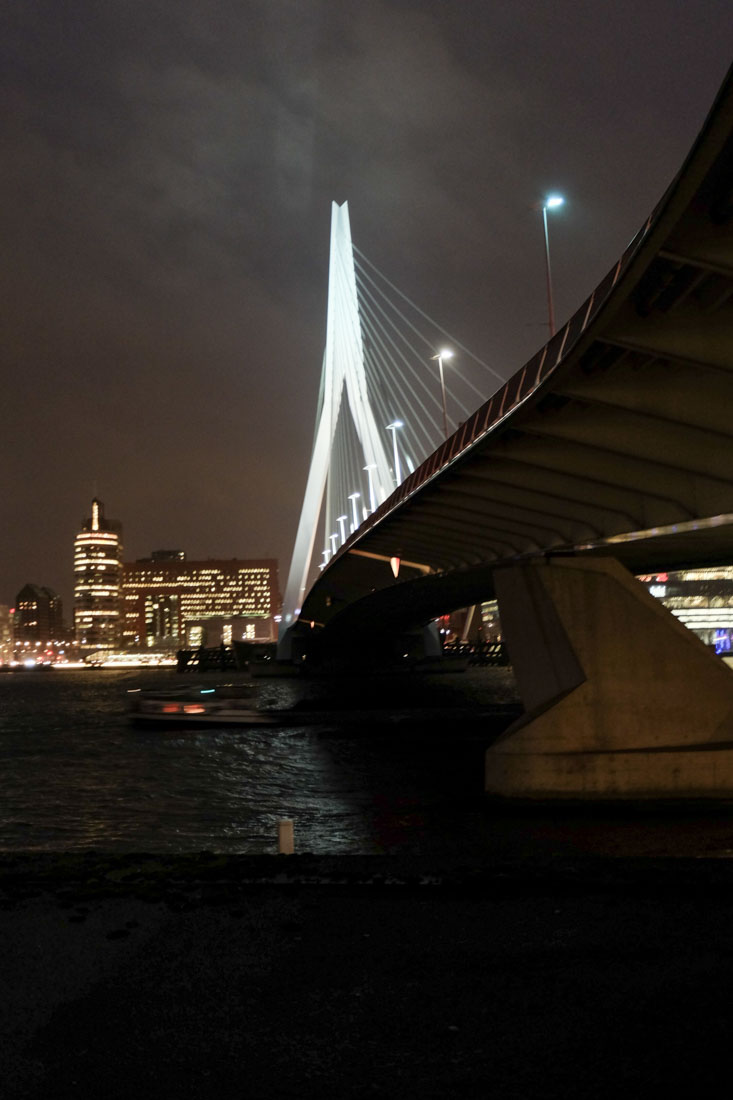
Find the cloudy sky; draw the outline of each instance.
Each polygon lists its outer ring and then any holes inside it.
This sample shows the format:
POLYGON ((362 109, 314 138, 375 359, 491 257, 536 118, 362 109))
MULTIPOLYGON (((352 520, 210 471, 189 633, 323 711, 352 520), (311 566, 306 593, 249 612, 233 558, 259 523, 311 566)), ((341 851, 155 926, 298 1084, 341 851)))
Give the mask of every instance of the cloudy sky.
POLYGON ((3 92, 2 283, 3 426, 0 447, 0 602, 10 602, 26 581, 53 586, 70 602, 73 537, 95 490, 124 526, 126 558, 135 559, 158 547, 182 547, 191 557, 278 556, 284 583, 307 471, 324 339, 330 202, 349 200, 354 242, 392 281, 505 378, 521 365, 543 341, 546 312, 541 217, 531 206, 548 189, 562 189, 568 203, 552 222, 557 321, 571 314, 615 261, 663 192, 693 141, 730 63, 730 0, 321 0, 8 0, 0 17, 3 92))

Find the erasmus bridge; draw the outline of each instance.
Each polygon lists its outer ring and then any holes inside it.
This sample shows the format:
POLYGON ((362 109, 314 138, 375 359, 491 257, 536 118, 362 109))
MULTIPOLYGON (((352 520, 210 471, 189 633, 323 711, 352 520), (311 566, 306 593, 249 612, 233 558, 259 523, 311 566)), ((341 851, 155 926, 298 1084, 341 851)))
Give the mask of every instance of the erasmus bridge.
POLYGON ((326 340, 316 429, 304 501, 284 601, 280 654, 286 657, 306 634, 321 654, 359 655, 421 631, 426 654, 437 641, 429 626, 439 615, 495 597, 526 715, 487 753, 487 789, 497 794, 612 797, 730 793, 733 788, 733 673, 645 591, 632 574, 706 564, 730 564, 733 557, 733 79, 730 73, 678 175, 611 271, 563 327, 519 371, 496 389, 497 377, 383 278, 351 243, 347 205, 333 205, 326 340), (448 363, 445 345, 462 352, 448 363))

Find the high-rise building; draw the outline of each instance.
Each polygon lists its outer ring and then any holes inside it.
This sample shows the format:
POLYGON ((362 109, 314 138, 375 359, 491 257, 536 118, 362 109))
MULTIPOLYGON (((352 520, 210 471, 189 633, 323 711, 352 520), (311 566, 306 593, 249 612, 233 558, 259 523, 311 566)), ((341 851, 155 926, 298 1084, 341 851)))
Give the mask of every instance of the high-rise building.
POLYGON ((127 648, 194 647, 200 644, 214 645, 244 638, 268 642, 275 637, 274 619, 280 604, 277 561, 273 559, 187 561, 176 551, 123 565, 122 591, 123 597, 123 645, 127 648))
POLYGON ((121 621, 120 602, 122 535, 121 525, 116 521, 105 519, 103 502, 96 498, 92 502, 91 516, 85 520, 74 544, 74 622, 76 641, 89 649, 113 650, 119 646, 121 621))
POLYGON ((62 615, 62 601, 55 591, 47 587, 29 583, 21 589, 16 598, 13 626, 14 639, 16 643, 46 644, 63 641, 64 631, 62 615))

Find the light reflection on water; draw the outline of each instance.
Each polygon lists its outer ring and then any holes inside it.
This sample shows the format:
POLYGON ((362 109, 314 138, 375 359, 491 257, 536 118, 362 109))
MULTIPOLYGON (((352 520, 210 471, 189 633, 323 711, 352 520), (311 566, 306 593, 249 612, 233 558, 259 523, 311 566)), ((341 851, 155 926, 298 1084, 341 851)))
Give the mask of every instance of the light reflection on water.
MULTIPOLYGON (((485 739, 475 727, 396 731, 380 717, 357 727, 251 728, 149 731, 131 727, 126 714, 129 690, 142 687, 181 686, 189 681, 168 672, 66 672, 4 674, 0 678, 0 763, 4 796, 0 808, 0 849, 45 850, 88 848, 123 851, 178 851, 273 852, 278 818, 294 818, 297 850, 327 853, 421 849, 459 836, 481 796, 481 764, 485 739)), ((488 669, 451 676, 401 676, 355 681, 262 681, 258 701, 263 706, 288 706, 306 697, 340 708, 362 697, 384 709, 502 704, 513 697, 512 681, 506 670, 488 669)))

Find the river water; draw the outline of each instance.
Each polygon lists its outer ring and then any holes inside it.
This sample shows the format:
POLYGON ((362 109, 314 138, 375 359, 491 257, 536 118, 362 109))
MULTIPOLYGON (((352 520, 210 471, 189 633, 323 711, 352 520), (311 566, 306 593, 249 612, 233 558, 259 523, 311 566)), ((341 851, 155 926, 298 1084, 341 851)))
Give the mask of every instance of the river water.
MULTIPOLYGON (((490 802, 483 793, 483 752, 510 720, 516 701, 511 670, 486 668, 456 674, 365 676, 352 680, 267 680, 258 682, 258 705, 284 708, 308 700, 319 710, 356 708, 364 721, 354 724, 336 719, 318 726, 149 730, 133 727, 128 718, 129 692, 138 689, 189 686, 199 681, 171 672, 65 671, 7 673, 0 676, 0 851, 216 852, 263 854, 277 851, 277 820, 294 819, 296 852, 330 855, 386 853, 456 859, 468 865, 480 860, 571 859, 587 855, 733 858, 733 800, 666 804, 515 807, 490 802), (413 707, 420 714, 408 724, 395 723, 395 715, 413 707)), ((208 674, 205 686, 243 677, 208 674)))
MULTIPOLYGON (((74 671, 24 672, 0 675, 0 849, 13 851, 93 849, 119 851, 266 853, 276 850, 277 820, 293 818, 297 850, 321 854, 435 851, 461 845, 482 822, 482 758, 497 729, 470 721, 417 722, 402 729, 389 720, 390 711, 412 706, 431 708, 504 707, 514 697, 511 673, 504 669, 479 669, 453 675, 401 675, 334 681, 277 680, 259 681, 259 705, 288 707, 305 698, 320 700, 324 707, 380 708, 368 721, 353 725, 165 730, 137 729, 127 719, 128 693, 141 688, 188 686, 189 680, 172 672, 74 671)), ((236 677, 208 675, 207 685, 236 677)))

